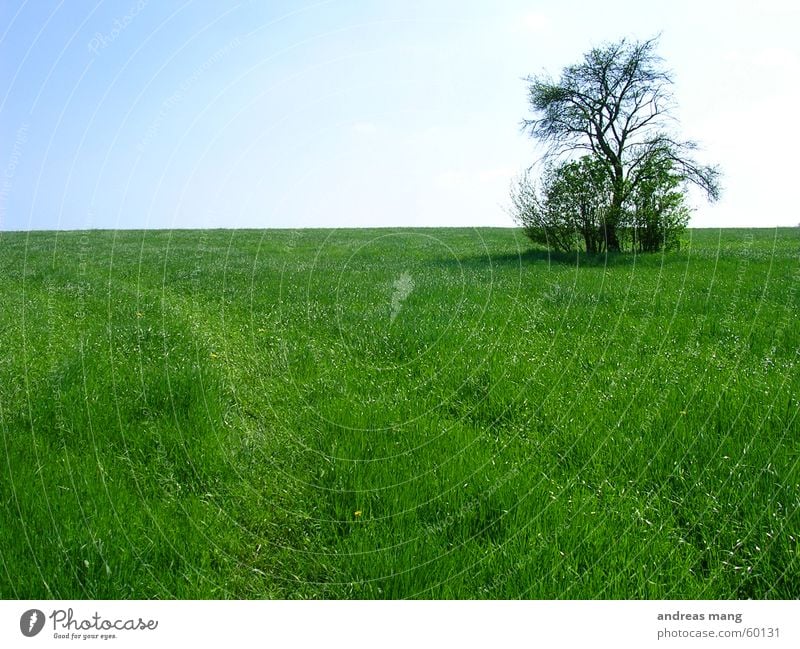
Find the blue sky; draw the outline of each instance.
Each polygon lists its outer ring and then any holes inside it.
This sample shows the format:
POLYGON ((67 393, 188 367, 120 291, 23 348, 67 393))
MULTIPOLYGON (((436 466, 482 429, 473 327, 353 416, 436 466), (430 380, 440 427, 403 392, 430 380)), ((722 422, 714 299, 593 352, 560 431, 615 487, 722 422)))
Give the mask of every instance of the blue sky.
POLYGON ((795 120, 800 74, 800 3, 781 0, 750 2, 557 2, 421 0, 335 0, 324 2, 242 2, 126 0, 115 2, 2 2, 0 6, 0 230, 99 228, 443 226, 513 225, 506 211, 511 178, 537 159, 537 148, 518 128, 527 113, 525 75, 547 71, 555 75, 592 46, 623 37, 646 38, 661 32, 660 52, 674 76, 682 134, 702 143, 701 159, 720 164, 725 175, 723 200, 710 207, 697 196, 692 226, 793 226, 800 222, 795 191, 799 134, 795 120))

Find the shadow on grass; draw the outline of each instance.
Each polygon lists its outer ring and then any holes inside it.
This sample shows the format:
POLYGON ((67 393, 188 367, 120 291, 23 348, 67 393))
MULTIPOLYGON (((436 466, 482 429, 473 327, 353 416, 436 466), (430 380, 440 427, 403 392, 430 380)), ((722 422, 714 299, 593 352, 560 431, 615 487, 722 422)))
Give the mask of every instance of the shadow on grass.
POLYGON ((456 259, 451 257, 434 260, 438 263, 445 265, 458 265, 475 268, 488 267, 509 267, 535 265, 541 264, 574 267, 627 267, 643 263, 659 265, 677 260, 676 255, 659 253, 651 254, 613 253, 591 254, 580 252, 569 253, 539 249, 528 249, 523 251, 461 256, 456 259))

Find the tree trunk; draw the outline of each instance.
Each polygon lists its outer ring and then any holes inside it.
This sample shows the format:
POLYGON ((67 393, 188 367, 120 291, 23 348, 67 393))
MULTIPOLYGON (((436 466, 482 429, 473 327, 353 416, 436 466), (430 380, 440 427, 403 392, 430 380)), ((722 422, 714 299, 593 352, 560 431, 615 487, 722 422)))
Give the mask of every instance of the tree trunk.
POLYGON ((618 219, 607 219, 604 223, 604 237, 606 248, 609 252, 620 252, 620 244, 617 233, 617 225, 618 219))
POLYGON ((624 179, 622 165, 614 165, 614 176, 612 184, 612 197, 610 209, 604 224, 604 233, 607 249, 609 252, 620 252, 620 244, 617 229, 622 219, 624 195, 624 179))

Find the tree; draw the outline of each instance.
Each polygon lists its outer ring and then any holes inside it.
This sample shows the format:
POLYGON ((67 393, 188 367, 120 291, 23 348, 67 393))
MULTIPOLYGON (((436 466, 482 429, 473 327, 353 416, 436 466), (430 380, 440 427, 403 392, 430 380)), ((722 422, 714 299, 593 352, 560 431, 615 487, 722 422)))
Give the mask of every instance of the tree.
POLYGON ((531 239, 538 243, 566 252, 577 250, 582 242, 584 250, 590 253, 603 252, 605 247, 604 222, 610 206, 611 193, 602 164, 592 156, 585 156, 577 160, 564 162, 558 165, 550 165, 545 171, 541 184, 537 185, 530 177, 530 172, 525 173, 512 188, 513 215, 531 239))
POLYGON ((670 127, 675 123, 671 113, 674 107, 671 91, 672 79, 662 66, 662 59, 656 55, 657 37, 643 42, 621 41, 591 49, 580 63, 565 68, 557 82, 545 75, 529 77, 529 103, 535 117, 523 121, 523 127, 533 137, 547 146, 547 156, 551 158, 582 151, 588 151, 602 166, 611 190, 611 202, 603 224, 603 237, 608 250, 620 250, 619 229, 623 222, 625 202, 649 176, 642 169, 668 160, 672 174, 684 183, 691 183, 703 189, 712 202, 719 197, 719 170, 715 167, 698 164, 690 154, 698 147, 694 141, 677 139, 670 127))

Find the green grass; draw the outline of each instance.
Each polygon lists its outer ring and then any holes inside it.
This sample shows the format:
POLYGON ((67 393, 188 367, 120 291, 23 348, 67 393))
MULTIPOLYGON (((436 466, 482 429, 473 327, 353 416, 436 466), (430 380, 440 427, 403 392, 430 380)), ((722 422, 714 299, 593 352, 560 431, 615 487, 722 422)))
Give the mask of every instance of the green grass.
POLYGON ((680 252, 652 256, 564 257, 531 248, 517 230, 361 230, 0 233, 0 531, 0 598, 800 598, 800 325, 800 229, 688 231, 680 252), (413 285, 398 298, 395 282, 406 275, 413 285))

